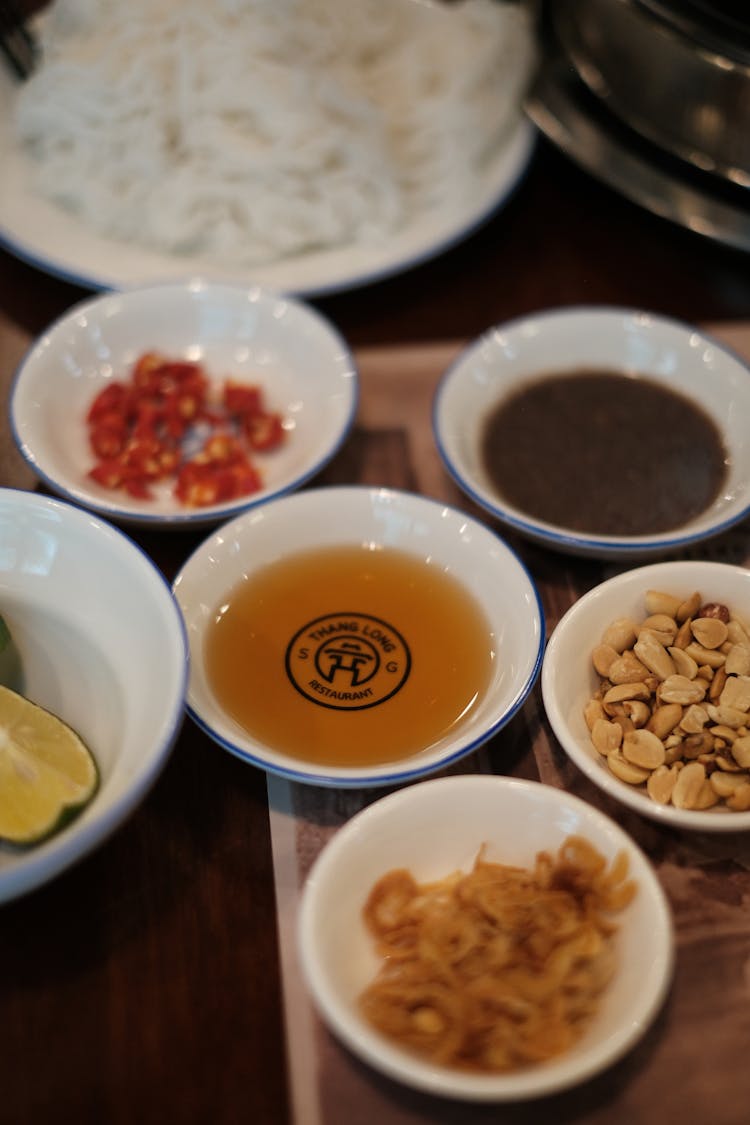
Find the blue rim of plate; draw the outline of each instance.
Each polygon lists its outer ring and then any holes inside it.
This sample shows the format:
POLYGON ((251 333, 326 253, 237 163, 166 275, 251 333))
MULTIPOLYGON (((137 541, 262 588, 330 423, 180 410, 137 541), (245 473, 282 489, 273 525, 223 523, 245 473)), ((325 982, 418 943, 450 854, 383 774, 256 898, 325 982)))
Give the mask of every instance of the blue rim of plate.
MULTIPOLYGON (((219 746, 241 760, 275 776, 302 783, 346 789, 385 787, 410 781, 433 774, 448 767, 474 752, 498 733, 518 714, 533 689, 541 671, 547 635, 545 615, 539 591, 528 569, 518 555, 495 530, 453 505, 404 490, 367 485, 343 485, 339 486, 323 486, 327 489, 368 492, 383 491, 391 495, 402 495, 448 511, 481 528, 483 532, 497 541, 526 580, 533 595, 539 622, 539 640, 532 668, 505 712, 468 744, 439 760, 409 769, 395 769, 387 774, 343 776, 302 768, 285 767, 271 763, 260 754, 254 754, 219 734, 191 703, 189 688, 186 699, 186 711, 199 728, 219 746)), ((194 556, 206 547, 210 535, 186 559, 175 578, 172 587, 179 605, 179 599, 175 590, 181 575, 189 566, 194 556)), ((225 538, 231 527, 222 524, 222 534, 225 538)))
POLYGON ((519 534, 538 542, 542 541, 551 548, 563 547, 572 552, 587 552, 603 558, 610 556, 634 558, 682 549, 722 534, 746 519, 750 512, 750 498, 742 510, 714 525, 691 533, 668 532, 661 535, 621 539, 572 533, 551 525, 526 519, 505 507, 499 499, 494 501, 479 492, 471 480, 458 469, 446 451, 438 422, 442 394, 459 366, 496 331, 517 329, 525 321, 575 315, 597 315, 646 316, 680 330, 687 330, 699 336, 744 368, 750 378, 750 362, 734 349, 704 330, 673 317, 633 307, 606 305, 574 305, 520 316, 492 327, 470 343, 451 361, 439 380, 432 402, 432 430, 437 450, 444 468, 463 493, 482 509, 519 534))
POLYGON ((38 334, 15 369, 8 398, 8 416, 11 433, 16 448, 36 477, 60 498, 118 523, 141 527, 162 526, 178 529, 225 522, 246 511, 299 489, 322 471, 342 448, 352 431, 360 400, 360 384, 359 371, 349 344, 335 325, 322 313, 303 299, 280 293, 264 286, 245 286, 233 281, 224 282, 200 277, 188 279, 163 280, 144 286, 130 286, 122 290, 108 290, 88 296, 71 306, 38 334), (273 489, 250 495, 229 506, 219 506, 166 513, 154 513, 128 509, 92 496, 82 488, 78 490, 67 488, 39 467, 35 457, 18 432, 14 410, 15 397, 27 361, 43 337, 54 331, 64 322, 109 295, 123 295, 143 289, 171 288, 187 290, 196 285, 225 287, 234 289, 259 288, 261 292, 297 306, 324 327, 345 358, 351 375, 348 385, 352 391, 349 409, 335 441, 306 468, 289 481, 273 489))

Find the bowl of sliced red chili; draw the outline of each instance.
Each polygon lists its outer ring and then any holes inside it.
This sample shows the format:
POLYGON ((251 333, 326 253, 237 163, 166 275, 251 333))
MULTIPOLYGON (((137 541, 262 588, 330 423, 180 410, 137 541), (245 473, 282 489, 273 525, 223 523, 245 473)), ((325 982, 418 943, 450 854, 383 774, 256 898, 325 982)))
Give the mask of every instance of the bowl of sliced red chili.
POLYGON ((35 341, 17 369, 10 398, 10 422, 16 445, 40 480, 59 495, 125 524, 207 525, 228 519, 243 510, 297 488, 321 471, 349 436, 358 401, 358 376, 352 353, 333 325, 305 302, 258 287, 192 280, 101 294, 75 305, 35 341))

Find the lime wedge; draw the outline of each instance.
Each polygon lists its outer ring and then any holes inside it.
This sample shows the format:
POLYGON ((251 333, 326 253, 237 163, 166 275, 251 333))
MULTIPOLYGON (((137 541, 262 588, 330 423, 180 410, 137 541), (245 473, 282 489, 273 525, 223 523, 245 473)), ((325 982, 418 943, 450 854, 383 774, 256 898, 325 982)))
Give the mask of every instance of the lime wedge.
POLYGON ((97 789, 99 777, 96 761, 77 733, 57 716, 10 689, 0 685, 0 839, 20 847, 37 843, 62 827, 90 801, 97 789))

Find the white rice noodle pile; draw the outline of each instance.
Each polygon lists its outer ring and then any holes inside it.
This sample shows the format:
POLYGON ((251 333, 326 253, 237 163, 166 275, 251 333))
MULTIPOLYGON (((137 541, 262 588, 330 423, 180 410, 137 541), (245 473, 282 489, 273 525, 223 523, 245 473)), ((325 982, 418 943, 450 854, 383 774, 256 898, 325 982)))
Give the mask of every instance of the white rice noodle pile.
POLYGON ((528 18, 521 5, 482 0, 433 5, 407 0, 102 0, 57 0, 42 25, 43 64, 20 91, 15 112, 17 135, 33 157, 34 190, 82 217, 97 233, 172 254, 196 255, 249 266, 320 249, 381 241, 429 210, 451 209, 470 199, 485 161, 497 151, 517 114, 533 50, 528 18))

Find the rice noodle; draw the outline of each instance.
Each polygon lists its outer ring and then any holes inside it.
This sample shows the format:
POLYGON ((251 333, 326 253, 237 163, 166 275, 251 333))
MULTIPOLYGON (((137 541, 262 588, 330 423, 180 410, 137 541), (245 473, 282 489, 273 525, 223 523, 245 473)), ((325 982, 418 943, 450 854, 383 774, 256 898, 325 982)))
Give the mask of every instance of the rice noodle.
POLYGON ((57 0, 41 24, 43 63, 19 93, 14 118, 18 137, 33 157, 34 190, 75 213, 100 234, 177 255, 200 255, 219 261, 250 265, 330 247, 377 242, 431 209, 453 208, 472 195, 472 185, 516 118, 533 48, 527 16, 520 5, 477 0, 442 6, 406 0, 104 0, 57 0))

